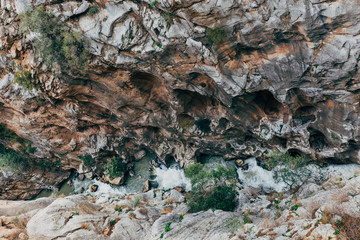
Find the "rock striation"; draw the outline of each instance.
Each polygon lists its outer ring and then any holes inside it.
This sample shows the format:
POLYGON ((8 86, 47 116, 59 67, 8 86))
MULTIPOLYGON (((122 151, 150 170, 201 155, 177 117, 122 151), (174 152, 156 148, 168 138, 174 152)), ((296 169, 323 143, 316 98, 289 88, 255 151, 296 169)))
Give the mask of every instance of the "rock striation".
MULTIPOLYGON (((359 131, 359 118, 360 6, 358 0, 275 0, 237 1, 233 0, 185 1, 181 0, 143 1, 59 1, 1 0, 0 5, 0 121, 19 136, 30 141, 37 150, 32 157, 58 160, 62 162, 61 178, 48 180, 53 183, 60 183, 73 170, 84 169, 78 156, 91 155, 96 161, 96 166, 89 171, 101 174, 105 159, 117 155, 122 156, 130 169, 140 152, 156 154, 163 163, 175 160, 183 166, 207 155, 222 155, 227 159, 240 159, 252 156, 265 160, 268 151, 277 149, 295 154, 303 153, 319 162, 360 162, 359 131), (34 36, 19 32, 19 14, 40 5, 60 18, 87 38, 92 55, 89 69, 81 73, 55 75, 35 58, 31 43, 34 36), (14 82, 14 73, 9 65, 13 63, 21 65, 30 72, 40 86, 40 90, 28 90, 14 82)), ((9 187, 11 183, 4 173, 0 179, 5 190, 0 198, 29 198, 45 187, 34 183, 27 186, 35 191, 25 197, 23 192, 9 187)), ((18 184, 24 183, 28 173, 19 173, 18 184)), ((46 179, 46 174, 40 174, 38 179, 46 179)))

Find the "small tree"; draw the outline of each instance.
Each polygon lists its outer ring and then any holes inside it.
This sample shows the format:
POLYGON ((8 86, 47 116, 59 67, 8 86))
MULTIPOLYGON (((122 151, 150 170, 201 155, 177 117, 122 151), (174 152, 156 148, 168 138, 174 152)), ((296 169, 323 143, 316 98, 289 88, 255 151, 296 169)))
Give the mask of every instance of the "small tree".
POLYGON ((105 173, 111 180, 117 177, 118 177, 122 176, 125 172, 125 166, 121 158, 115 157, 114 156, 105 166, 105 173))
POLYGON ((293 189, 302 185, 307 182, 312 180, 316 182, 319 181, 325 180, 326 174, 322 173, 322 172, 319 166, 313 164, 309 164, 310 160, 303 155, 292 156, 288 153, 272 152, 269 158, 266 163, 268 167, 274 171, 276 180, 279 181, 283 181, 287 185, 289 189, 293 189))
POLYGON ((206 29, 206 33, 208 38, 208 42, 213 45, 218 46, 222 43, 223 43, 227 36, 227 34, 225 30, 223 28, 219 27, 215 27, 213 28, 208 28, 206 29))
POLYGON ((229 169, 219 164, 216 169, 210 169, 199 163, 188 166, 185 170, 185 176, 191 179, 192 191, 187 196, 187 203, 193 213, 194 212, 211 209, 220 209, 226 211, 230 211, 234 210, 238 203, 237 198, 238 192, 235 190, 236 176, 234 169, 229 169))
POLYGON ((40 6, 35 9, 27 12, 20 16, 21 22, 20 27, 23 32, 33 32, 38 35, 32 43, 37 59, 41 59, 43 63, 52 67, 60 71, 70 72, 75 70, 84 69, 87 67, 89 55, 89 52, 86 46, 87 42, 79 33, 71 29, 57 17, 52 14, 45 11, 40 6))

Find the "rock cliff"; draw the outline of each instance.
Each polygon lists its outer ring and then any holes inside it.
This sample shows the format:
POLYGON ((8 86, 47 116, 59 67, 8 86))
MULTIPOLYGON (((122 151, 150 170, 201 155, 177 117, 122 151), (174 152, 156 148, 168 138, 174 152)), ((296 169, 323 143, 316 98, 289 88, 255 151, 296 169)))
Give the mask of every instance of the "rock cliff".
MULTIPOLYGON (((156 155, 164 162, 175 160, 183 166, 207 155, 223 155, 227 160, 254 156, 262 160, 270 150, 278 149, 293 154, 303 153, 319 162, 360 162, 359 121, 360 3, 356 0, 269 0, 243 1, 229 0, 185 1, 181 0, 139 1, 106 0, 84 1, 23 0, 1 0, 0 8, 0 122, 19 137, 31 142, 36 151, 28 154, 30 158, 61 162, 61 168, 53 170, 58 177, 45 180, 51 174, 14 172, 11 179, 5 169, 1 170, 1 198, 29 198, 41 190, 65 180, 72 170, 85 171, 78 156, 91 155, 98 164, 91 170, 100 175, 105 159, 117 155, 122 156, 129 168, 144 151, 156 155), (19 14, 37 6, 42 6, 88 39, 91 56, 89 69, 80 73, 54 74, 35 57, 32 46, 33 34, 22 34, 19 30, 19 14), (14 72, 11 64, 20 65, 31 73, 40 89, 29 90, 14 82, 14 72), (19 185, 26 181, 33 194, 25 194, 14 186, 14 180, 19 185)), ((4 145, 13 148, 13 141, 2 141, 4 145)))

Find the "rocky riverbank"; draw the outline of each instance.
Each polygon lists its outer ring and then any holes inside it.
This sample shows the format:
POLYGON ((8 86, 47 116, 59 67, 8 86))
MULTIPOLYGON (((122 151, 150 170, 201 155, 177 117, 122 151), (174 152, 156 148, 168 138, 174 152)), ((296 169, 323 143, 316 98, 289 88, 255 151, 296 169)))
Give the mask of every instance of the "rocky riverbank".
POLYGON ((164 190, 156 189, 143 193, 130 194, 123 196, 117 196, 109 194, 95 196, 75 195, 66 197, 50 198, 45 198, 29 201, 0 201, 0 239, 32 239, 36 240, 59 239, 77 239, 81 238, 94 239, 205 239, 308 239, 349 239, 352 228, 358 229, 359 206, 360 182, 360 171, 352 165, 339 167, 329 175, 328 180, 322 184, 308 183, 300 187, 297 191, 281 193, 272 192, 265 195, 261 187, 255 188, 244 185, 240 189, 239 207, 233 212, 226 212, 219 210, 194 213, 189 213, 185 194, 179 189, 164 190))

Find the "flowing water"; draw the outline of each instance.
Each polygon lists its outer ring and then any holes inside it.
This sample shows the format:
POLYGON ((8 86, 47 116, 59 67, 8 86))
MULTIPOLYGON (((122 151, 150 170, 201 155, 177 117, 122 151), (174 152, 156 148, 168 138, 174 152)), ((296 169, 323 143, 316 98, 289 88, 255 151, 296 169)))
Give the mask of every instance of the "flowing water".
POLYGON ((117 196, 121 197, 127 194, 132 193, 141 192, 143 189, 143 185, 146 180, 150 180, 152 176, 156 176, 152 181, 158 184, 157 188, 164 189, 168 189, 176 187, 182 187, 188 192, 191 188, 190 180, 185 177, 184 170, 176 163, 172 164, 169 168, 162 164, 158 167, 155 168, 150 165, 150 159, 148 157, 144 157, 143 159, 135 163, 134 170, 135 175, 133 177, 129 177, 126 182, 124 186, 114 186, 107 183, 103 183, 96 179, 91 180, 87 179, 82 180, 81 182, 78 178, 73 180, 73 193, 78 194, 85 194, 98 197, 117 196), (93 192, 90 191, 90 187, 93 185, 97 185, 97 191, 93 192))
MULTIPOLYGON (((288 186, 285 182, 280 179, 275 178, 274 170, 270 171, 259 167, 255 158, 250 158, 244 161, 248 166, 248 170, 237 169, 238 178, 241 183, 245 185, 257 188, 260 187, 266 191, 273 190, 279 192, 287 190, 288 186)), ((314 165, 310 165, 306 166, 312 173, 311 179, 325 179, 330 176, 333 176, 347 178, 354 176, 354 174, 360 174, 360 165, 354 164, 346 164, 342 165, 330 165, 326 167, 320 168, 314 165)))
MULTIPOLYGON (((187 191, 191 191, 191 184, 189 179, 185 177, 184 171, 176 162, 169 167, 162 164, 155 168, 150 165, 150 158, 146 157, 136 163, 134 168, 135 176, 129 177, 124 186, 115 186, 101 182, 95 179, 92 180, 86 179, 82 181, 76 178, 72 180, 73 187, 64 183, 56 194, 60 195, 83 194, 100 197, 117 196, 121 197, 130 193, 142 192, 144 181, 149 180, 158 184, 157 188, 166 190, 176 187, 182 187, 187 191), (90 187, 96 184, 98 188, 96 192, 91 192, 90 187)), ((236 167, 234 161, 225 161, 222 157, 216 156, 205 158, 204 164, 211 168, 215 168, 218 164, 232 168, 236 168, 238 179, 241 184, 244 185, 257 188, 262 187, 265 191, 272 190, 281 192, 287 189, 285 182, 275 178, 274 171, 270 171, 260 167, 255 158, 250 158, 244 161, 249 167, 245 170, 236 167)), ((329 176, 350 177, 356 174, 360 174, 360 165, 352 164, 344 165, 333 165, 323 168, 318 172, 314 171, 314 174, 321 174, 324 176, 329 176)), ((50 191, 42 191, 37 198, 50 196, 54 192, 50 191)))

